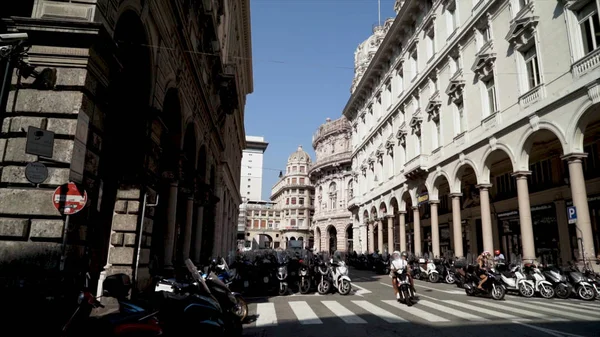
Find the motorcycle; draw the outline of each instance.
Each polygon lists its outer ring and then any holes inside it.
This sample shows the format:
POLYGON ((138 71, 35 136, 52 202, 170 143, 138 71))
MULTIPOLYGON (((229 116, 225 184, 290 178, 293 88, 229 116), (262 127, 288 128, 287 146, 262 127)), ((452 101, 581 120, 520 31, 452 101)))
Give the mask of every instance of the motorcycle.
POLYGON ((400 271, 395 271, 395 276, 398 287, 398 291, 400 296, 400 300, 409 306, 413 305, 414 294, 410 285, 410 282, 406 268, 404 268, 400 271))
POLYGON ((438 271, 434 262, 430 260, 423 258, 418 258, 418 269, 419 267, 418 277, 427 279, 430 283, 437 283, 440 279, 440 275, 438 271), (425 268, 422 267, 425 266, 425 268))
POLYGON ((507 270, 507 266, 503 263, 498 263, 493 271, 500 276, 501 281, 505 286, 508 292, 509 291, 517 292, 524 297, 528 298, 532 297, 535 293, 535 285, 532 280, 528 280, 526 275, 522 273, 519 265, 515 265, 509 270, 507 270))
POLYGON ((282 296, 288 294, 288 284, 287 280, 288 276, 288 266, 289 258, 287 254, 284 250, 278 250, 276 254, 277 258, 277 267, 278 267, 276 276, 279 281, 278 295, 282 296))
POLYGON ((525 269, 528 275, 532 278, 535 283, 535 287, 536 291, 540 293, 541 296, 547 299, 553 298, 555 293, 554 288, 551 283, 546 280, 544 276, 536 265, 530 264, 525 265, 525 269))
POLYGON ((541 270, 547 280, 553 285, 555 293, 558 298, 565 299, 569 298, 573 291, 573 287, 567 281, 566 276, 561 273, 559 269, 554 266, 546 266, 541 270))
POLYGON ((344 261, 343 255, 345 254, 340 251, 336 251, 334 254, 334 258, 330 259, 330 271, 332 280, 332 284, 338 291, 342 295, 348 295, 351 290, 351 280, 348 276, 348 269, 344 261))
POLYGON ((312 283, 312 275, 310 266, 312 258, 310 252, 304 249, 302 257, 299 261, 299 278, 300 276, 299 285, 299 289, 301 294, 306 294, 310 292, 312 283))
POLYGON ((569 267, 563 270, 566 274, 571 283, 575 289, 575 292, 579 298, 583 300, 590 301, 595 298, 595 291, 592 285, 589 281, 590 279, 580 272, 574 264, 570 263, 569 267))
POLYGON ((501 300, 505 297, 506 291, 505 287, 494 274, 486 271, 487 279, 482 285, 482 289, 478 289, 478 285, 481 280, 477 275, 476 271, 474 266, 469 266, 466 276, 467 280, 464 284, 465 291, 468 296, 481 295, 487 296, 491 296, 495 300, 501 300))

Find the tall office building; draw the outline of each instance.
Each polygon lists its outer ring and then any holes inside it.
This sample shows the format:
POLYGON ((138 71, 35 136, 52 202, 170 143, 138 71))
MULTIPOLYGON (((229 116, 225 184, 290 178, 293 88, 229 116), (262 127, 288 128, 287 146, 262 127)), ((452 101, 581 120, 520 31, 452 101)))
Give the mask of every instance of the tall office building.
POLYGON ((250 136, 246 136, 247 147, 243 150, 240 186, 241 197, 245 200, 253 200, 257 201, 262 199, 263 158, 264 153, 267 148, 268 144, 264 139, 264 137, 250 136))

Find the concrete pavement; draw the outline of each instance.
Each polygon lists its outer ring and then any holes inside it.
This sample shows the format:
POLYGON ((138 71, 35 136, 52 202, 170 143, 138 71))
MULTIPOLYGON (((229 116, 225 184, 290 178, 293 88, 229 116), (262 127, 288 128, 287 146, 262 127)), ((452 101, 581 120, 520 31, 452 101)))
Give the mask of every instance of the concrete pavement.
POLYGON ((252 322, 244 326, 246 336, 328 336, 364 337, 369 336, 461 336, 469 335, 490 336, 567 337, 600 336, 600 301, 586 302, 573 299, 568 300, 532 298, 527 299, 507 294, 504 301, 465 296, 464 291, 453 285, 416 281, 418 303, 411 307, 395 302, 390 278, 386 275, 376 275, 371 272, 351 269, 350 274, 355 289, 351 295, 343 296, 338 294, 324 295, 291 295, 279 297, 248 298, 252 322))

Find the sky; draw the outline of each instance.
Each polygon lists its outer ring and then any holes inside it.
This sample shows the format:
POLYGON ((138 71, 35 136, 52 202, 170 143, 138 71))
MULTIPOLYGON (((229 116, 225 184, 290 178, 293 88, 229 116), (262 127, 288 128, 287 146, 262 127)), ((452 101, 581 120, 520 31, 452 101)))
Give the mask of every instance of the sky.
MULTIPOLYGON (((335 119, 339 118, 350 96, 350 89, 354 72, 354 53, 358 45, 371 35, 373 25, 378 23, 378 0, 251 0, 251 23, 254 87, 254 92, 248 96, 245 111, 245 135, 263 136, 269 144, 264 156, 262 198, 269 201, 271 189, 278 179, 279 171, 284 171, 288 156, 300 145, 309 153, 314 162, 315 156, 312 146, 312 135, 327 118, 335 119)), ((381 0, 381 22, 395 15, 393 8, 395 0, 381 0)))

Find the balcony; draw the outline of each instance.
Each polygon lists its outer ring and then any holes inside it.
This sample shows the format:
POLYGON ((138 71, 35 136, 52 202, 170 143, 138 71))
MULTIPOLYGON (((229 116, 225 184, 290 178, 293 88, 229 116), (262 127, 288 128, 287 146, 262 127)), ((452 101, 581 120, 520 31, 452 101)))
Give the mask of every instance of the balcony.
POLYGON ((411 179, 415 179, 420 177, 426 174, 428 169, 427 165, 428 161, 428 156, 422 154, 415 157, 409 161, 405 164, 404 173, 405 177, 410 180, 411 179))
POLYGON ((581 76, 594 69, 597 68, 600 63, 600 48, 596 49, 572 65, 572 73, 575 78, 581 77, 581 76))
POLYGON ((327 157, 314 163, 309 170, 309 176, 317 172, 321 169, 335 163, 339 163, 344 162, 351 163, 351 159, 352 151, 348 151, 336 154, 327 157))

